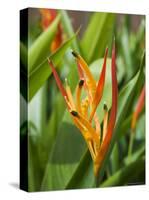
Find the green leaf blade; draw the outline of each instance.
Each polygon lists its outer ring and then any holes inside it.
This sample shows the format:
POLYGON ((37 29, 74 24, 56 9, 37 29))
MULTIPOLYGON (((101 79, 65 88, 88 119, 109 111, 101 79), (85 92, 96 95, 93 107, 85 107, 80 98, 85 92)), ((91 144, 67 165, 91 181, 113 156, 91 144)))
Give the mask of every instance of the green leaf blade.
MULTIPOLYGON (((74 35, 74 31, 72 26, 71 21, 67 13, 67 11, 63 10, 61 10, 59 11, 61 15, 61 19, 64 29, 68 36, 68 37, 72 37, 74 35)), ((72 48, 78 52, 80 52, 78 40, 77 42, 77 38, 75 38, 74 41, 73 40, 71 47, 72 45, 72 48)))
MULTIPOLYGON (((29 101, 30 101, 39 89, 41 87, 51 74, 51 70, 50 69, 46 58, 35 70, 33 70, 29 76, 29 101)), ((65 42, 55 53, 50 56, 49 55, 49 60, 50 59, 54 62, 55 66, 57 66, 63 57, 65 53, 65 52, 70 45, 74 38, 75 38, 75 34, 74 36, 65 42)))
POLYGON ((29 50, 28 57, 28 61, 29 73, 32 72, 45 58, 47 54, 48 57, 50 49, 50 45, 54 37, 57 30, 57 27, 60 20, 60 15, 58 15, 51 25, 47 28, 47 30, 42 33, 36 40, 30 48, 29 50))
POLYGON ((130 181, 132 181, 130 180, 137 176, 138 172, 139 172, 139 173, 143 171, 145 166, 145 162, 144 158, 140 158, 142 159, 139 159, 135 161, 130 163, 121 169, 119 170, 112 176, 100 185, 100 187, 106 187, 117 186, 124 185, 130 181), (139 167, 139 171, 138 169, 139 167))
POLYGON ((85 58, 87 62, 91 63, 94 60, 100 57, 103 57, 105 48, 108 44, 110 45, 113 38, 112 39, 114 24, 115 26, 115 15, 110 13, 96 13, 92 15, 89 25, 85 33, 81 42, 81 48, 83 53, 83 57, 85 58))

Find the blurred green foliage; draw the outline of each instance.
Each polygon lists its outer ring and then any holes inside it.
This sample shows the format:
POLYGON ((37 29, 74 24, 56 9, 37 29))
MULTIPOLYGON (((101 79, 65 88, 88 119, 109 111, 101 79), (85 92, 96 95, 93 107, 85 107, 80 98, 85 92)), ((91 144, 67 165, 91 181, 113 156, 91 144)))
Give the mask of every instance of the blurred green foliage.
MULTIPOLYGON (((79 38, 72 25, 72 21, 67 11, 61 10, 55 19, 45 32, 41 30, 40 23, 40 16, 29 26, 29 30, 28 38, 22 37, 20 42, 21 84, 21 111, 28 106, 28 113, 23 112, 21 116, 21 139, 22 151, 28 151, 28 154, 20 161, 25 164, 20 165, 25 172, 20 178, 28 181, 22 183, 27 185, 24 188, 30 191, 53 190, 75 188, 86 188, 138 184, 145 184, 145 108, 142 112, 137 123, 131 155, 128 155, 129 141, 131 133, 131 121, 133 112, 138 98, 142 88, 145 83, 145 55, 144 51, 145 47, 145 20, 144 16, 138 16, 140 22, 135 31, 132 28, 132 15, 124 15, 119 22, 119 14, 101 13, 90 13, 87 27, 83 31, 81 39, 79 38), (111 143, 98 177, 98 185, 93 174, 93 168, 91 159, 85 143, 79 131, 73 124, 69 114, 66 110, 64 101, 58 90, 47 63, 47 57, 51 58, 56 66, 62 82, 66 76, 73 92, 78 81, 77 67, 71 54, 72 49, 80 53, 88 63, 95 77, 98 78, 101 70, 103 60, 103 56, 106 46, 111 47, 114 36, 116 41, 117 59, 117 74, 119 91, 117 120, 111 143), (50 52, 50 45, 56 33, 57 26, 60 22, 63 29, 63 33, 66 39, 60 47, 54 52, 50 52), (25 43, 29 39, 29 48, 25 43), (28 144, 26 148, 25 143, 28 144)), ((103 106, 103 102, 106 101, 110 109, 111 105, 111 86, 110 65, 111 59, 108 57, 107 68, 106 85, 104 91, 104 95, 101 104, 98 109, 98 114, 102 123, 103 115, 101 111, 103 106)), ((34 10, 39 14, 37 9, 31 9, 30 14, 34 10)), ((78 30, 82 27, 80 23, 78 30)), ((81 17, 85 16, 84 12, 81 17)))

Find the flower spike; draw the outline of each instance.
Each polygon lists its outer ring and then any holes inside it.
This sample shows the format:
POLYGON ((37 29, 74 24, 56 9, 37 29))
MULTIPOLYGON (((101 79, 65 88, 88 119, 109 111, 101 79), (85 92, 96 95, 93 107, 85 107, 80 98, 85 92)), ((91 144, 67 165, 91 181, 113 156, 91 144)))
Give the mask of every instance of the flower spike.
POLYGON ((76 101, 73 100, 73 96, 66 80, 66 88, 64 88, 60 80, 53 64, 49 59, 48 61, 51 69, 55 78, 57 84, 66 102, 68 110, 71 116, 73 121, 76 126, 80 131, 85 140, 91 155, 93 161, 94 167, 94 175, 97 176, 100 169, 102 163, 108 150, 116 120, 117 107, 118 89, 116 73, 115 52, 115 44, 113 45, 112 56, 111 70, 112 82, 112 105, 109 118, 109 111, 106 104, 104 104, 103 113, 104 111, 103 127, 101 130, 101 125, 98 116, 96 112, 97 107, 102 97, 104 88, 106 72, 106 63, 108 51, 108 48, 106 49, 102 69, 99 80, 96 87, 96 82, 86 63, 82 57, 77 53, 73 51, 72 54, 76 59, 78 67, 78 71, 80 80, 76 88, 76 96, 75 94, 76 101), (87 90, 87 96, 81 95, 83 89, 87 90), (94 127, 92 122, 92 118, 94 121, 94 127), (83 96, 83 99, 80 97, 83 96))

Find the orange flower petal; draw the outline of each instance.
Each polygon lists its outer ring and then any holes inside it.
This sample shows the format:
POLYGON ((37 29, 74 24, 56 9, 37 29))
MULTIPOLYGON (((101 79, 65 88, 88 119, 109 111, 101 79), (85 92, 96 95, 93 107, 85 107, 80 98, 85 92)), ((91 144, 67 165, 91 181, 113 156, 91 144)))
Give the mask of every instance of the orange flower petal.
POLYGON ((112 65, 111 69, 112 79, 112 106, 110 114, 109 123, 108 122, 107 132, 105 136, 105 138, 97 155, 94 167, 94 172, 96 177, 101 166, 102 162, 105 157, 105 155, 107 152, 112 136, 112 135, 116 120, 117 108, 118 90, 117 79, 116 74, 116 70, 115 53, 115 42, 112 51, 112 65))
POLYGON ((76 107, 74 102, 72 93, 69 85, 68 86, 68 82, 66 78, 65 80, 66 84, 66 91, 69 103, 72 110, 76 110, 76 107))
POLYGON ((52 61, 48 59, 48 62, 53 74, 56 81, 58 87, 61 93, 65 100, 67 99, 68 101, 68 96, 64 87, 63 86, 63 85, 56 71, 52 61))
POLYGON ((77 53, 73 51, 72 53, 75 58, 78 60, 76 61, 80 64, 77 66, 81 67, 81 68, 83 72, 85 77, 83 78, 86 80, 86 84, 88 88, 88 89, 93 97, 94 94, 96 89, 96 82, 91 72, 90 71, 88 66, 84 59, 77 53))
POLYGON ((98 105, 102 97, 103 93, 104 85, 105 81, 106 67, 106 63, 108 51, 108 48, 106 48, 104 59, 103 65, 101 73, 97 86, 95 94, 92 105, 92 109, 89 121, 92 121, 94 115, 98 105))
POLYGON ((80 79, 84 79, 84 75, 79 62, 77 60, 77 65, 79 77, 80 79))
POLYGON ((104 115, 103 128, 103 133, 102 140, 103 142, 106 135, 107 131, 108 117, 108 109, 106 104, 104 104, 104 110, 105 114, 104 115))

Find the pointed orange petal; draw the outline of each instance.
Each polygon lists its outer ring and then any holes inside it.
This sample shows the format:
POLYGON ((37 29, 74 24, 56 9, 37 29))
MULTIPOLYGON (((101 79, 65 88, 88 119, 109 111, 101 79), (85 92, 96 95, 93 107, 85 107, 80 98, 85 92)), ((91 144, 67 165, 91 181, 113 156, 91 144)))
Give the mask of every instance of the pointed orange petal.
POLYGON ((76 107, 74 102, 73 97, 70 86, 69 87, 67 79, 65 79, 66 85, 66 91, 68 99, 70 106, 71 109, 76 110, 76 107))
POLYGON ((77 60, 77 65, 79 77, 80 79, 84 79, 84 75, 79 62, 77 60))
POLYGON ((108 109, 106 104, 104 104, 104 113, 105 111, 104 115, 103 126, 103 135, 102 140, 103 142, 106 135, 107 131, 108 117, 108 109))
POLYGON ((138 101, 136 105, 135 110, 133 114, 131 126, 131 127, 133 131, 136 125, 136 120, 137 122, 138 117, 142 110, 144 106, 145 102, 145 86, 144 86, 139 97, 138 101))
POLYGON ((90 90, 91 95, 93 95, 96 89, 96 82, 91 72, 90 71, 88 66, 84 59, 77 53, 73 51, 72 53, 75 58, 76 58, 78 63, 79 63, 78 67, 82 67, 81 68, 85 77, 83 78, 86 78, 86 82, 89 92, 90 90))
POLYGON ((115 44, 114 42, 112 53, 112 70, 111 68, 112 72, 112 106, 111 110, 110 115, 108 126, 108 130, 114 131, 113 130, 115 125, 116 119, 117 110, 118 94, 118 86, 117 82, 116 69, 116 55, 115 48, 115 44))
POLYGON ((107 134, 106 132, 105 138, 97 155, 94 168, 94 172, 97 177, 97 175, 99 170, 101 166, 103 160, 108 149, 112 136, 112 135, 116 120, 117 108, 118 90, 117 79, 116 74, 116 70, 115 53, 115 43, 114 43, 112 51, 112 65, 111 69, 112 79, 112 107, 111 109, 109 121, 107 129, 107 134))
POLYGON ((52 61, 48 59, 48 62, 53 74, 56 81, 58 87, 60 91, 63 96, 63 97, 68 99, 68 98, 65 88, 64 88, 62 83, 56 71, 52 61))
POLYGON ((97 86, 95 94, 92 105, 92 109, 89 121, 92 121, 94 115, 97 107, 102 97, 103 93, 104 85, 105 81, 106 69, 106 63, 108 51, 108 48, 106 48, 104 59, 103 65, 101 73, 97 86))

